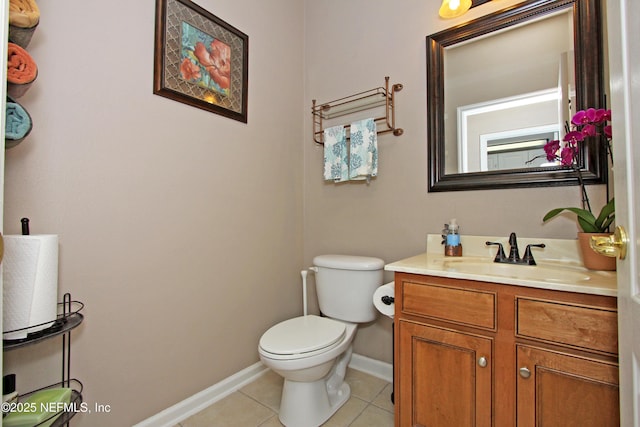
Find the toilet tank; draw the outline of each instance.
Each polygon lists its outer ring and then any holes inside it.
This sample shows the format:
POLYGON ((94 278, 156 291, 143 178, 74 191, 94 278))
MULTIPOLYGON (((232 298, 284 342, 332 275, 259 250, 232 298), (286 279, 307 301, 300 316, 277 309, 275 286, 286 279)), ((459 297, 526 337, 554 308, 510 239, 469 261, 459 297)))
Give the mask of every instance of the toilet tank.
POLYGON ((378 258, 370 257, 342 255, 321 255, 314 258, 313 263, 316 268, 316 289, 319 307, 322 313, 331 318, 356 323, 363 323, 373 321, 378 314, 373 304, 373 295, 376 289, 382 285, 384 261, 378 258))

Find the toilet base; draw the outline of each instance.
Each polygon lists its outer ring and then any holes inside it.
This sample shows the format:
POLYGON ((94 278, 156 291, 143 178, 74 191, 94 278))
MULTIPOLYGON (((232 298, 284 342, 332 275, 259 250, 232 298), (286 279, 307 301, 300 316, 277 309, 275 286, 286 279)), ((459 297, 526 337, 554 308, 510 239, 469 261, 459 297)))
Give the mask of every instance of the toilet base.
POLYGON ((285 379, 279 413, 279 419, 286 427, 317 427, 329 419, 350 397, 350 387, 344 380, 347 366, 352 354, 352 349, 350 345, 348 350, 340 356, 328 375, 320 380, 308 382, 298 382, 285 379))
POLYGON ((315 427, 319 426, 330 418, 350 397, 350 387, 346 382, 341 385, 335 394, 335 399, 330 399, 327 392, 325 379, 313 382, 298 382, 285 380, 283 388, 282 401, 279 413, 279 419, 286 427, 315 427))

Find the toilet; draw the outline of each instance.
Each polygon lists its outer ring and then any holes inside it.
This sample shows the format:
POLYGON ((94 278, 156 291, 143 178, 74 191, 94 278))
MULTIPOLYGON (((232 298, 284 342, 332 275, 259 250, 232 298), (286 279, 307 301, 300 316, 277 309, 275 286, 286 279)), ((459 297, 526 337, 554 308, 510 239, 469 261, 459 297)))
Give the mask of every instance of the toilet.
POLYGON ((263 364, 284 378, 284 382, 279 415, 280 420, 286 427, 317 427, 333 415, 350 398, 350 388, 344 379, 352 351, 352 344, 358 324, 374 321, 378 313, 373 304, 373 295, 376 289, 382 285, 384 261, 378 258, 342 255, 322 255, 314 258, 312 270, 315 274, 316 291, 320 310, 323 316, 305 315, 281 322, 267 330, 261 337, 258 348, 260 358, 263 364))

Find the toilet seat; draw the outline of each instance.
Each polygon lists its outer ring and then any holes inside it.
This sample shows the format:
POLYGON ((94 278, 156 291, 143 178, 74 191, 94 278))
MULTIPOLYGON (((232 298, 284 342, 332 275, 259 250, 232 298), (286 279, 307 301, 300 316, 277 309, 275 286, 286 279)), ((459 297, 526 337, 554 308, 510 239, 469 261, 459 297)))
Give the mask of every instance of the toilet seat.
POLYGON ((346 324, 329 318, 312 315, 308 315, 284 321, 272 327, 264 333, 260 340, 259 347, 267 357, 278 359, 292 359, 310 357, 316 354, 325 352, 341 343, 346 333, 346 324))

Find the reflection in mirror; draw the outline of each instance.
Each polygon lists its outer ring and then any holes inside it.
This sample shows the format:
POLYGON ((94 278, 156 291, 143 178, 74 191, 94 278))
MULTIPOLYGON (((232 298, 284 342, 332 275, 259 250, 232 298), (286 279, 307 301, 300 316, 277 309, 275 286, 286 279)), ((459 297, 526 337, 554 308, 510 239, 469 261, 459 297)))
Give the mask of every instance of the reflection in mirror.
MULTIPOLYGON (((525 25, 518 25, 466 43, 458 43, 444 49, 445 85, 445 144, 448 162, 445 166, 445 173, 489 171, 487 153, 481 146, 483 138, 500 139, 500 134, 513 139, 514 143, 528 141, 535 128, 547 127, 551 133, 559 134, 565 121, 570 119, 568 94, 575 96, 575 83, 573 69, 573 29, 570 11, 566 9, 525 25), (476 79, 469 79, 469 63, 473 63, 473 69, 476 79)), ((525 161, 543 153, 542 144, 538 144, 536 150, 509 149, 504 146, 501 154, 495 156, 500 169, 529 167, 525 161), (512 159, 504 165, 505 156, 512 159), (534 155, 527 158, 527 151, 534 155), (512 162, 521 157, 523 161, 512 162)))
MULTIPOLYGON (((603 107, 601 37, 599 0, 536 0, 526 2, 427 37, 428 59, 427 93, 429 110, 428 121, 430 177, 429 191, 445 191, 515 186, 574 185, 573 172, 545 161, 542 148, 547 141, 562 138, 566 124, 577 110, 590 106, 603 107)), ((603 182, 604 153, 584 151, 581 155, 585 175, 590 182, 603 182)))
POLYGON ((505 99, 483 102, 457 108, 457 136, 449 138, 445 137, 446 151, 448 157, 453 158, 450 152, 457 151, 458 162, 456 166, 449 162, 445 167, 446 173, 460 173, 523 168, 552 166, 543 158, 545 145, 549 140, 559 139, 562 125, 568 119, 564 114, 568 109, 561 108, 565 105, 557 89, 553 89, 529 94, 518 95, 505 99))

